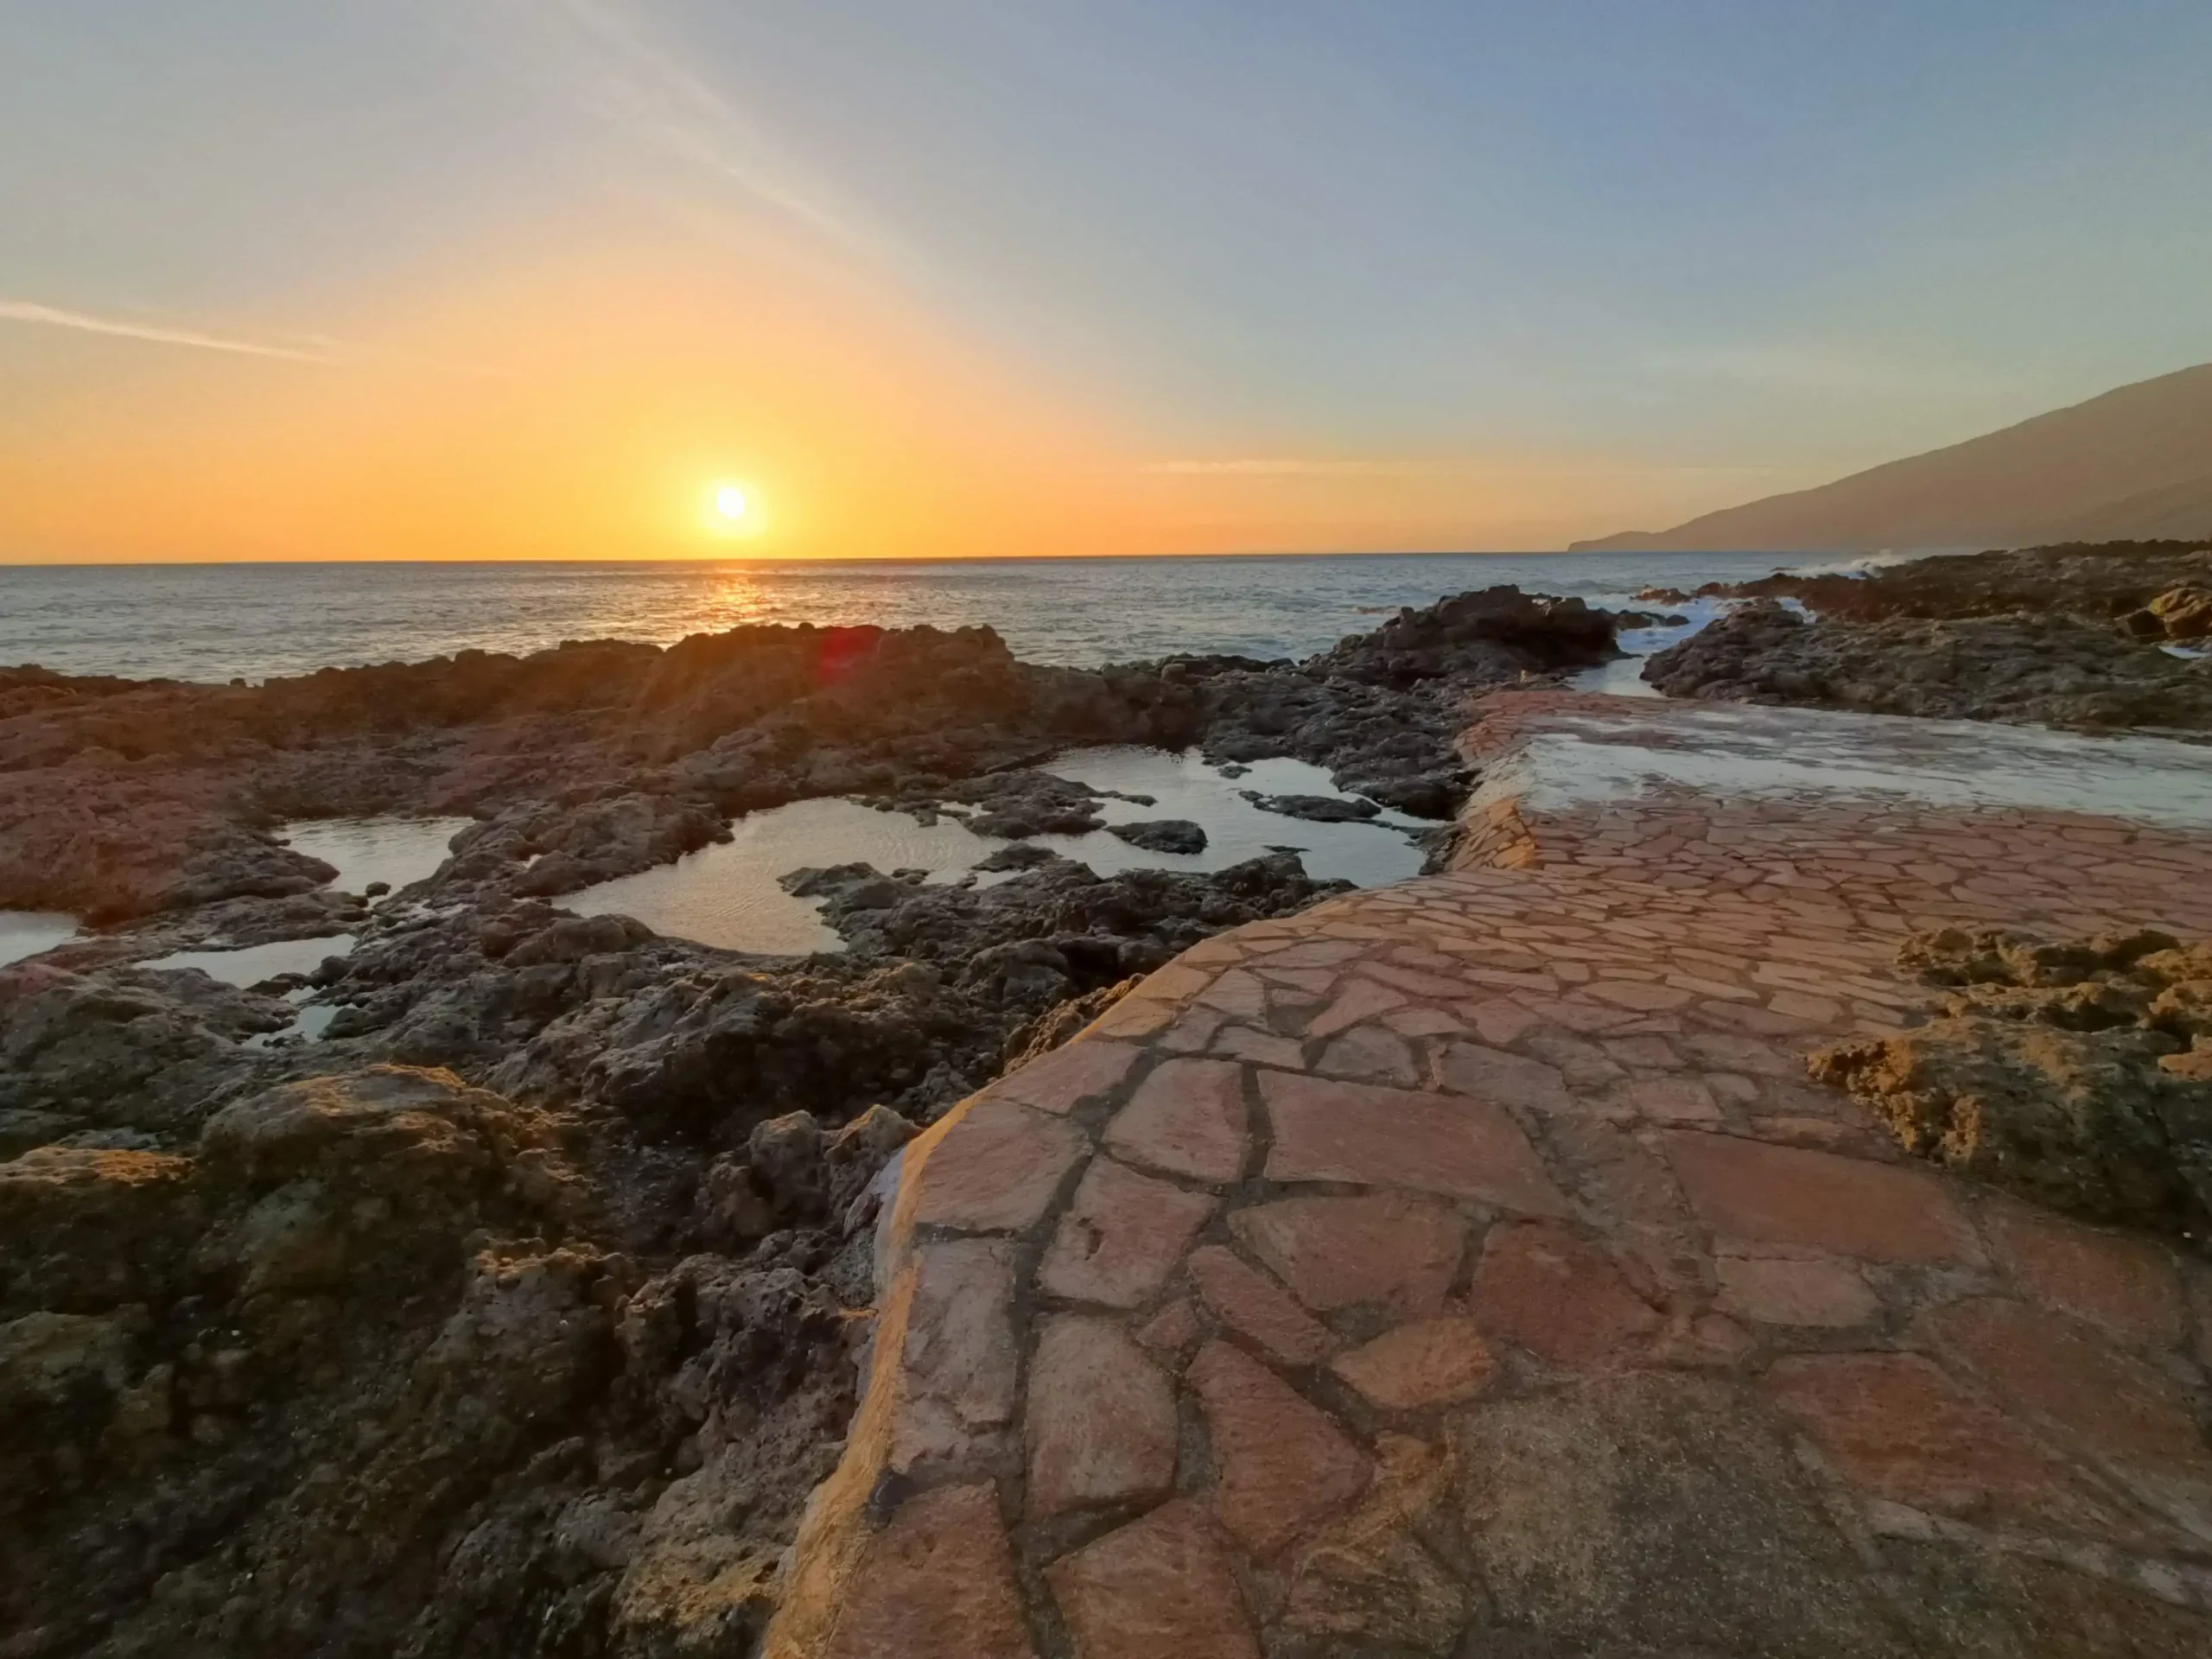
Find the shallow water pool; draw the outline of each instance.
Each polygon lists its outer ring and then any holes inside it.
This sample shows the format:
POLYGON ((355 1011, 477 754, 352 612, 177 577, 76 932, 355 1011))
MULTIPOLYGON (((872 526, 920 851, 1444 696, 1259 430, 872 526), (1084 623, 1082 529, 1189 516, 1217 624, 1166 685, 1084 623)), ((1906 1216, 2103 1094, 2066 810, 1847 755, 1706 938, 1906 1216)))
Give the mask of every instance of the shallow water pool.
POLYGON ((79 931, 76 918, 65 913, 0 910, 0 966, 41 953, 75 937, 79 931))
MULTIPOLYGON (((938 880, 951 880, 1013 842, 976 835, 949 814, 933 826, 842 798, 824 798, 756 812, 732 823, 733 837, 655 869, 594 885, 558 902, 581 914, 630 914, 663 934, 726 949, 773 954, 837 952, 843 944, 820 918, 818 901, 792 897, 778 880, 793 869, 864 861, 880 870, 925 869, 938 880)), ((1045 764, 1044 770, 1100 788, 1155 797, 1152 806, 1109 798, 1096 804, 1109 824, 1185 817, 1205 829, 1210 844, 1202 855, 1146 852, 1105 831, 1033 836, 1033 842, 1108 875, 1135 868, 1214 871, 1283 847, 1297 849, 1310 874, 1374 887, 1418 874, 1424 853, 1402 830, 1423 826, 1420 821, 1389 813, 1359 823, 1316 823, 1259 810, 1238 792, 1317 794, 1347 799, 1322 769, 1289 760, 1252 762, 1241 776, 1229 777, 1193 753, 1116 747, 1073 751, 1045 764)))
POLYGON ((311 974, 327 957, 345 957, 353 948, 356 937, 349 932, 310 938, 283 940, 236 949, 207 949, 181 951, 135 963, 137 968, 154 970, 199 969, 218 980, 245 988, 287 973, 311 974))
POLYGON ((279 827, 277 836, 293 849, 334 865, 339 872, 329 885, 339 892, 361 893, 367 886, 382 880, 395 892, 434 873, 448 855, 448 842, 474 821, 466 817, 448 817, 426 818, 368 817, 296 820, 279 827))

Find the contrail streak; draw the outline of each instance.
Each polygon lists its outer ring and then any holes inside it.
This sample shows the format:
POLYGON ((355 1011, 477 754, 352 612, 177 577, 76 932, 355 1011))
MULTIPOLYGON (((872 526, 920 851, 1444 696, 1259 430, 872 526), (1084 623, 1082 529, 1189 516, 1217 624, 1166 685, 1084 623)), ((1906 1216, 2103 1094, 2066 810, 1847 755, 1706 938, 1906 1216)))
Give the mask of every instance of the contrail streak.
POLYGON ((321 365, 337 364, 346 359, 329 353, 245 340, 187 328, 178 328, 99 316, 29 302, 0 300, 0 320, 71 329, 100 335, 246 355, 321 365))

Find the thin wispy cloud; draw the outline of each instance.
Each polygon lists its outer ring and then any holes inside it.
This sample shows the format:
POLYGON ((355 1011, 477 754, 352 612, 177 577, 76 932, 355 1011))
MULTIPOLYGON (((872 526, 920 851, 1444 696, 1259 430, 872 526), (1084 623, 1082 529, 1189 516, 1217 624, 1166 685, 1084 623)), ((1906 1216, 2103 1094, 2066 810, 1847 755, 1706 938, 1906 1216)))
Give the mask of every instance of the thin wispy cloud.
POLYGON ((561 0, 559 5, 535 16, 565 20, 569 78, 587 111, 639 141, 734 186, 757 203, 852 249, 879 255, 888 251, 884 238, 867 227, 827 183, 811 174, 728 97, 653 41, 644 28, 618 7, 595 0, 561 0))
POLYGON ((229 334, 97 315, 26 301, 0 300, 0 321, 73 330, 88 334, 169 346, 319 365, 334 365, 347 360, 344 353, 328 345, 310 346, 256 340, 229 334))

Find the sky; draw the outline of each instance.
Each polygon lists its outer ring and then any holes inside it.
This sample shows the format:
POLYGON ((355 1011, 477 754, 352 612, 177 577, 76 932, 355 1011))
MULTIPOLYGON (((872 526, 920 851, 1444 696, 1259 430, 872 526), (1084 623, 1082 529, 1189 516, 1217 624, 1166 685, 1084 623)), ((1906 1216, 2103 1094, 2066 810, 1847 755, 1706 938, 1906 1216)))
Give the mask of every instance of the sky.
POLYGON ((2190 0, 0 0, 0 562, 323 558, 876 557, 1179 552, 1541 550, 1807 486, 2212 358, 2212 7, 2190 0))

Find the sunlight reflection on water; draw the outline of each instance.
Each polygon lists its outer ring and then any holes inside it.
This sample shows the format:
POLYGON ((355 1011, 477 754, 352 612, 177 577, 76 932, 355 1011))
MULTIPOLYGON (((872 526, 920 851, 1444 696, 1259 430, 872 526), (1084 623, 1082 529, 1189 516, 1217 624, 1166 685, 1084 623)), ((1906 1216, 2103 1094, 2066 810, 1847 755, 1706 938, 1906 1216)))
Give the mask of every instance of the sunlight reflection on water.
POLYGON ((39 663, 56 670, 214 680, 304 673, 323 665, 418 660, 467 648, 527 652, 569 640, 613 637, 666 645, 690 633, 757 623, 991 626, 1027 660, 1088 666, 1191 652, 1304 657, 1376 624, 1393 609, 1496 583, 1620 605, 1646 584, 1682 587, 1764 575, 1777 564, 1773 556, 1578 554, 1007 560, 854 563, 325 564, 0 568, 0 664, 39 663))

